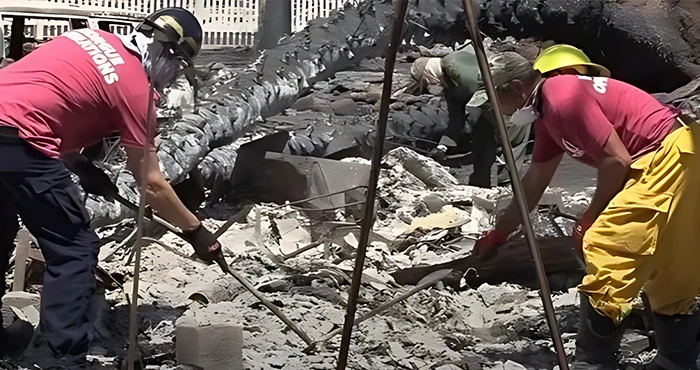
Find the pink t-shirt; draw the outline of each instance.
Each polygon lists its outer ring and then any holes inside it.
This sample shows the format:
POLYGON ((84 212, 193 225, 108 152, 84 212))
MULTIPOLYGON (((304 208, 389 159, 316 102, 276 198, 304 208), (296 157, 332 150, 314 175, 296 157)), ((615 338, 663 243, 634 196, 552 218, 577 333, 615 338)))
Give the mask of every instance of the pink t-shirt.
POLYGON ((541 94, 541 116, 535 123, 535 140, 532 162, 545 162, 564 152, 589 165, 596 167, 604 154, 604 147, 613 129, 618 134, 633 160, 656 148, 669 132, 679 111, 673 107, 662 104, 645 92, 631 85, 611 78, 570 75, 561 75, 549 79, 543 84, 541 94))
MULTIPOLYGON (((146 141, 146 124, 148 109, 152 109, 151 115, 152 133, 156 131, 155 102, 149 102, 149 83, 139 56, 126 48, 118 36, 101 30, 81 29, 66 33, 52 40, 20 60, 0 70, 0 125, 17 127, 20 132, 20 136, 41 152, 52 158, 96 143, 113 131, 120 131, 122 145, 142 147, 146 141)), ((149 141, 153 145, 153 136, 149 141)))

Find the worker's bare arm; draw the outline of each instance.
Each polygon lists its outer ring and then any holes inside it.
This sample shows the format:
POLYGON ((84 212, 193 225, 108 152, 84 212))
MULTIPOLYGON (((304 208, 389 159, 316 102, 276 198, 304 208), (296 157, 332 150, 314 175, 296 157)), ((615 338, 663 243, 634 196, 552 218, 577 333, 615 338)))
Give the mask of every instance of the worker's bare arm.
POLYGON ((629 153, 616 132, 613 130, 604 147, 604 155, 599 162, 597 180, 597 188, 589 207, 584 214, 582 218, 586 220, 595 220, 598 216, 607 206, 610 201, 623 187, 628 174, 632 161, 629 153))
MULTIPOLYGON (((532 163, 525 174, 522 179, 522 184, 529 212, 536 206, 549 183, 550 183, 563 156, 563 153, 546 162, 536 163, 532 163)), ((520 225, 522 221, 517 201, 514 198, 499 219, 496 225, 495 229, 504 235, 510 234, 520 225)))
POLYGON ((190 231, 196 229, 200 224, 200 220, 186 208, 160 170, 158 158, 156 152, 150 152, 143 158, 143 148, 125 147, 128 156, 127 167, 133 174, 139 184, 146 180, 147 186, 146 201, 159 215, 184 231, 190 231), (141 180, 141 166, 146 165, 146 178, 141 180))

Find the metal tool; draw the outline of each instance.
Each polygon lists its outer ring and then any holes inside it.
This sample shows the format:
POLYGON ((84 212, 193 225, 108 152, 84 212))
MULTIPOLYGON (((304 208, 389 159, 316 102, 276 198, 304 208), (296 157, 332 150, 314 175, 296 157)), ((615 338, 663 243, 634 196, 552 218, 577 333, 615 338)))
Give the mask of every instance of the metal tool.
POLYGON ((507 133, 500 105, 486 55, 474 12, 474 5, 479 6, 471 0, 462 0, 467 17, 467 27, 470 33, 472 41, 487 94, 495 114, 501 144, 510 176, 515 197, 518 203, 522 221, 537 271, 541 297, 545 311, 546 318, 557 355, 560 370, 569 370, 566 355, 555 314, 545 270, 538 247, 532 223, 530 219, 524 192, 518 173, 512 149, 507 133))
POLYGON ((391 94, 393 74, 398 49, 401 43, 404 22, 408 6, 408 0, 398 0, 394 2, 395 17, 392 29, 391 40, 386 57, 385 64, 383 88, 381 99, 379 116, 377 125, 376 142, 373 153, 371 165, 369 183, 364 206, 359 243, 356 254, 354 270, 349 294, 340 350, 337 366, 337 370, 344 370, 347 364, 350 342, 354 325, 358 297, 363 273, 363 269, 368 242, 374 219, 374 207, 377 191, 377 187, 387 128, 387 124, 391 94))
MULTIPOLYGON (((181 237, 184 237, 184 234, 176 227, 160 217, 154 214, 146 215, 145 214, 142 216, 164 227, 175 234, 181 237)), ((129 200, 125 198, 119 194, 114 194, 109 196, 111 197, 128 208, 138 212, 139 207, 135 204, 129 200)))
MULTIPOLYGON (((354 324, 356 326, 369 319, 383 312, 397 304, 407 299, 417 293, 437 283, 453 273, 454 269, 445 269, 433 272, 425 277, 413 288, 389 301, 382 304, 366 314, 357 319, 354 324)), ((311 345, 302 351, 308 354, 314 351, 318 346, 326 342, 342 332, 343 328, 337 328, 311 344, 311 345)))
MULTIPOLYGON (((260 301, 302 339, 308 345, 312 344, 313 340, 280 311, 281 310, 261 294, 246 278, 232 270, 221 253, 221 256, 214 261, 219 265, 223 272, 232 276, 260 301)), ((174 226, 156 215, 153 215, 147 218, 165 227, 170 231, 187 241, 183 233, 174 226)), ((136 205, 127 199, 118 194, 111 196, 116 200, 131 209, 137 209, 136 205)), ((231 223, 240 218, 249 212, 252 206, 246 206, 243 210, 230 219, 231 223)), ((225 231, 224 226, 214 234, 218 237, 225 231)))
POLYGON ((261 293, 245 278, 232 270, 222 255, 215 260, 215 261, 225 273, 229 274, 245 287, 245 288, 259 300, 302 339, 307 345, 311 345, 315 342, 295 324, 280 311, 278 307, 271 302, 261 293))

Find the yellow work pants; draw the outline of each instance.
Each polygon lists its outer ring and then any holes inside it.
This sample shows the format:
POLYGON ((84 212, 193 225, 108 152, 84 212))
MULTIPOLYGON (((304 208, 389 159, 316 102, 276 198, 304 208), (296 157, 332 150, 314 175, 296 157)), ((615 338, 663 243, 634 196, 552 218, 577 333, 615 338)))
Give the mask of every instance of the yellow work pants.
POLYGON ((695 155, 696 145, 700 145, 700 124, 693 123, 671 132, 655 152, 648 153, 634 162, 623 190, 615 196, 583 237, 583 250, 587 267, 587 274, 579 287, 580 291, 588 296, 593 307, 619 324, 631 312, 633 300, 643 288, 646 293, 653 311, 663 315, 690 314, 696 309, 696 297, 700 292, 700 155, 695 155))

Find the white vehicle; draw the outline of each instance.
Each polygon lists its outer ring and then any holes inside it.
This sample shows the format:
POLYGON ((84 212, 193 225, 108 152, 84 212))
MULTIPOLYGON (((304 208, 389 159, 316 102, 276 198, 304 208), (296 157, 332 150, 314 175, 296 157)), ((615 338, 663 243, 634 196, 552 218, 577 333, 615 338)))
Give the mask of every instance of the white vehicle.
POLYGON ((37 2, 23 0, 18 2, 11 0, 3 0, 0 6, 0 59, 9 58, 17 60, 23 56, 23 43, 30 41, 42 42, 71 30, 83 28, 99 29, 120 34, 128 34, 148 14, 135 14, 131 12, 106 11, 83 6, 79 7, 55 3, 44 3, 40 6, 31 6, 37 2))

